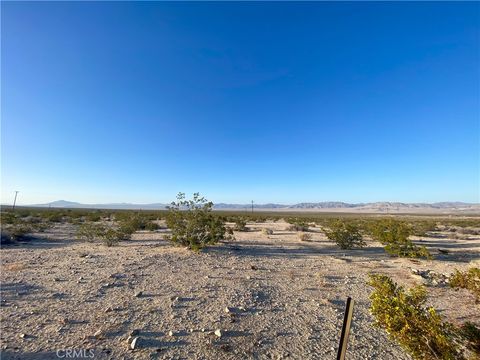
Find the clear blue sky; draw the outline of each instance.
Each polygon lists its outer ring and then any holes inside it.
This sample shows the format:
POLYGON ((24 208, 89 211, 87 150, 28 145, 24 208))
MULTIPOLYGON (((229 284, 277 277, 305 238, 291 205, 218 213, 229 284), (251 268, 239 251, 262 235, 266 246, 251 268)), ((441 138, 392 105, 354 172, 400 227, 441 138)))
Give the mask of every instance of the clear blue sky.
POLYGON ((2 203, 12 203, 14 190, 20 190, 19 203, 28 204, 63 199, 88 203, 113 202, 170 202, 178 191, 200 192, 215 202, 272 202, 287 203, 335 200, 351 202, 384 201, 426 202, 445 201, 479 202, 480 140, 479 117, 480 81, 479 62, 480 2, 446 3, 346 3, 324 2, 292 3, 230 3, 2 2, 1 95, 2 203))

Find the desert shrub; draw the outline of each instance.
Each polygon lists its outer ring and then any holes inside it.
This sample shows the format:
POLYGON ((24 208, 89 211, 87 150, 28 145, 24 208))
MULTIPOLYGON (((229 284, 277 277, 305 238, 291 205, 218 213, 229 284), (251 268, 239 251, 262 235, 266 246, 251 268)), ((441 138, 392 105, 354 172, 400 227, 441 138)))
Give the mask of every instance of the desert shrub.
POLYGON ((430 258, 431 256, 426 248, 415 245, 409 238, 412 233, 412 228, 404 222, 392 219, 383 219, 373 224, 370 228, 372 238, 378 241, 384 245, 385 249, 390 255, 395 256, 413 258, 421 257, 426 258, 430 258))
POLYGON ((0 235, 0 245, 5 245, 13 243, 14 241, 11 236, 6 230, 2 229, 1 228, 0 235))
POLYGON ((130 235, 125 233, 120 229, 116 229, 100 224, 85 223, 80 225, 77 231, 76 236, 77 239, 91 242, 97 240, 102 241, 105 245, 110 247, 116 245, 120 241, 129 239, 130 235))
POLYGON ((34 227, 28 224, 23 223, 19 223, 12 226, 7 229, 15 240, 20 240, 26 235, 35 231, 34 227))
POLYGON ((93 222, 97 222, 101 220, 102 218, 100 213, 98 212, 89 212, 85 217, 87 221, 93 222))
POLYGON ((100 238, 101 234, 106 231, 106 229, 104 225, 89 223, 82 223, 78 228, 76 232, 76 237, 78 240, 89 241, 89 242, 94 241, 99 238, 100 238))
POLYGON ((4 225, 9 224, 13 224, 18 222, 19 221, 15 213, 11 212, 2 211, 0 215, 1 224, 4 226, 4 225))
POLYGON ((21 222, 17 222, 19 223, 10 224, 6 226, 2 226, 2 243, 5 244, 20 241, 30 240, 31 237, 27 236, 29 234, 35 231, 33 227, 27 224, 21 222))
POLYGON ((245 219, 243 218, 236 218, 235 221, 234 230, 237 231, 247 231, 248 229, 246 226, 247 223, 245 219))
POLYGON ((393 282, 391 278, 383 275, 371 275, 369 283, 374 289, 370 296, 372 302, 370 310, 376 320, 375 325, 384 328, 391 338, 397 342, 415 359, 463 359, 460 349, 457 332, 453 325, 447 322, 443 322, 440 316, 433 307, 425 308, 426 294, 425 288, 420 286, 414 287, 407 291, 402 287, 393 282))
POLYGON ((146 230, 153 231, 159 229, 159 226, 148 218, 141 214, 135 213, 133 214, 123 213, 120 217, 117 213, 116 218, 119 223, 120 230, 127 234, 132 234, 139 230, 146 230))
POLYGON ((178 193, 176 202, 172 202, 168 208, 168 212, 166 220, 172 234, 167 238, 176 244, 184 246, 196 251, 210 244, 214 244, 225 237, 226 228, 223 221, 212 213, 213 203, 208 201, 198 193, 194 193, 192 200, 186 200, 184 193, 178 193))
POLYGON ((456 269, 449 279, 449 283, 452 288, 462 288, 470 290, 476 297, 478 302, 480 299, 480 268, 472 267, 468 271, 462 272, 456 269))
POLYGON ((467 235, 480 235, 480 230, 476 229, 466 228, 460 228, 458 231, 459 233, 467 235))
POLYGON ((428 236, 428 232, 437 230, 437 225, 435 221, 416 221, 412 223, 412 231, 413 235, 420 236, 428 236))
POLYGON ((100 239, 105 245, 109 247, 114 246, 119 242, 123 240, 126 240, 129 235, 117 229, 116 229, 109 228, 99 234, 100 239))
POLYGON ((310 241, 312 239, 312 235, 309 233, 304 232, 300 232, 298 235, 299 240, 302 241, 310 241))
POLYGON ((358 226, 353 223, 345 221, 339 220, 331 222, 328 229, 323 228, 323 230, 328 239, 333 241, 342 249, 346 249, 361 248, 367 245, 366 244, 363 239, 363 237, 359 230, 358 226))
POLYGON ((46 221, 55 223, 59 223, 63 221, 63 213, 56 211, 50 211, 45 214, 45 219, 46 221))
POLYGON ((262 231, 263 234, 268 236, 269 235, 273 235, 273 230, 268 228, 263 228, 262 231))
POLYGON ((297 231, 306 232, 310 229, 309 228, 307 221, 305 219, 297 218, 287 218, 286 221, 287 222, 290 224, 291 224, 288 228, 289 231, 297 231))
POLYGON ((480 358, 480 329, 474 324, 470 322, 465 322, 461 327, 459 331, 460 336, 464 339, 465 347, 473 353, 475 354, 476 358, 480 358))

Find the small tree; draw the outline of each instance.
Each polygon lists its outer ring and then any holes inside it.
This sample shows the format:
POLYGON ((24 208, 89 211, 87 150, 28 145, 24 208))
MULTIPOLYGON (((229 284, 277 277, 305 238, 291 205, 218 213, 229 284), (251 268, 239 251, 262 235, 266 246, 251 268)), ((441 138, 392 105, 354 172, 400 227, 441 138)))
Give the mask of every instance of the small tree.
POLYGON ((210 244, 214 244, 225 237, 226 229, 223 221, 212 213, 213 203, 208 201, 198 193, 194 193, 192 200, 186 200, 184 193, 178 193, 176 202, 172 202, 168 209, 169 211, 166 219, 167 225, 173 234, 167 238, 172 242, 189 248, 196 251, 210 244))
POLYGON ((390 255, 394 256, 414 258, 419 257, 430 258, 431 256, 427 249, 423 247, 416 246, 409 238, 413 231, 411 226, 410 226, 404 222, 392 219, 385 219, 377 222, 372 225, 370 230, 372 238, 378 241, 384 245, 386 250, 390 255))
POLYGON ((342 249, 346 249, 361 248, 366 246, 361 233, 357 225, 347 222, 340 220, 336 220, 329 224, 329 229, 323 229, 324 232, 328 239, 333 241, 342 249))

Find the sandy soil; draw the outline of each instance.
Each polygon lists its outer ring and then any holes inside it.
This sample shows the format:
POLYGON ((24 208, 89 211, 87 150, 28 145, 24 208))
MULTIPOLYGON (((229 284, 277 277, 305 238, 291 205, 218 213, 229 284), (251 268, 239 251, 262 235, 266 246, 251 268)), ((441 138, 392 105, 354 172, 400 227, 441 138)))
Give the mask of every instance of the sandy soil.
MULTIPOLYGON (((65 356, 63 349, 91 349, 96 359, 333 359, 336 355, 346 297, 352 296, 355 301, 354 317, 347 355, 347 359, 409 359, 402 350, 388 339, 383 330, 375 328, 368 310, 370 289, 366 284, 368 273, 386 273, 407 286, 424 282, 423 278, 412 274, 411 268, 447 273, 479 263, 480 236, 467 236, 463 239, 449 239, 450 233, 434 233, 431 237, 418 239, 434 253, 440 248, 448 250, 449 254, 439 254, 433 261, 415 261, 389 258, 378 244, 371 242, 364 250, 342 251, 326 239, 317 227, 312 229, 313 239, 308 242, 299 241, 297 233, 285 230, 289 225, 281 221, 275 223, 249 224, 250 232, 235 233, 236 239, 217 245, 197 254, 182 248, 173 247, 161 239, 165 230, 135 234, 133 240, 112 248, 97 244, 74 241, 75 226, 62 223, 41 236, 45 239, 23 244, 6 246, 1 251, 1 359, 58 359, 57 354, 65 356), (127 338, 131 335, 138 338, 136 350, 130 350, 127 338), (260 231, 264 226, 274 230, 274 234, 267 236, 260 231), (213 334, 216 329, 221 329, 221 338, 213 334)), ((449 320, 457 323, 467 320, 480 323, 480 312, 473 295, 465 290, 456 291, 441 285, 430 285, 429 290, 432 304, 449 320)))

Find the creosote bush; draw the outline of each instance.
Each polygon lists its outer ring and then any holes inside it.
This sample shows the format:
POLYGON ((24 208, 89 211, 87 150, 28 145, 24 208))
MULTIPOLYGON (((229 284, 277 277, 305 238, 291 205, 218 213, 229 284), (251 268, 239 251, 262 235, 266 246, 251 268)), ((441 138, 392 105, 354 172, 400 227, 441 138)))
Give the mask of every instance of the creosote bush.
POLYGON ((433 307, 425 307, 426 299, 426 289, 419 285, 406 291, 395 283, 386 275, 370 275, 369 284, 375 289, 370 296, 372 302, 370 310, 376 319, 376 325, 384 328, 391 338, 397 342, 415 359, 429 360, 438 359, 465 359, 464 348, 461 344, 467 341, 460 331, 451 324, 443 321, 433 307))
POLYGON ((245 219, 243 218, 236 218, 235 221, 234 230, 237 231, 247 231, 248 229, 246 226, 247 223, 245 219))
POLYGON ((333 241, 342 249, 346 249, 361 248, 367 245, 366 244, 363 239, 363 237, 357 225, 351 222, 343 221, 339 219, 330 223, 328 229, 323 228, 323 230, 328 239, 333 241))
POLYGON ((160 227, 158 225, 149 219, 149 218, 138 213, 130 214, 132 213, 122 213, 121 215, 117 214, 116 216, 117 222, 118 220, 120 230, 127 234, 132 234, 139 230, 144 230, 155 231, 160 227))
POLYGON ((101 224, 85 223, 80 225, 77 231, 76 236, 77 239, 92 242, 98 240, 102 241, 105 245, 110 247, 115 245, 119 242, 123 240, 127 240, 131 237, 120 229, 115 229, 101 224))
POLYGON ((412 233, 412 227, 405 222, 392 219, 382 219, 371 225, 370 230, 372 238, 378 241, 384 245, 385 249, 390 255, 399 257, 416 258, 420 257, 427 258, 431 258, 431 255, 425 247, 420 247, 414 244, 409 238, 412 233))
POLYGON ((449 283, 452 288, 462 288, 470 290, 476 297, 478 302, 480 302, 480 268, 472 267, 467 271, 463 272, 456 270, 449 279, 449 283))
POLYGON ((221 239, 225 238, 226 229, 223 220, 212 213, 213 203, 208 201, 198 193, 194 193, 192 200, 186 200, 184 193, 178 193, 176 202, 172 202, 166 218, 167 225, 171 232, 171 236, 166 237, 172 242, 189 248, 196 251, 208 245, 217 243, 221 239))
POLYGON ((306 232, 309 230, 309 226, 307 220, 300 218, 287 218, 286 221, 290 224, 291 224, 287 229, 287 230, 292 231, 306 232))
POLYGON ((469 350, 474 354, 471 358, 480 358, 480 329, 476 325, 468 321, 462 325, 459 331, 460 335, 465 341, 465 347, 469 350))

